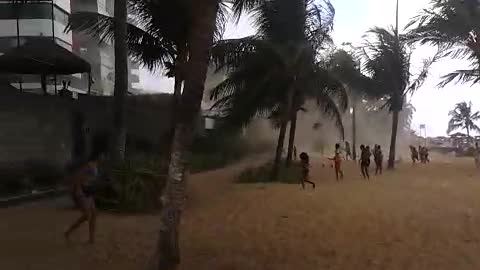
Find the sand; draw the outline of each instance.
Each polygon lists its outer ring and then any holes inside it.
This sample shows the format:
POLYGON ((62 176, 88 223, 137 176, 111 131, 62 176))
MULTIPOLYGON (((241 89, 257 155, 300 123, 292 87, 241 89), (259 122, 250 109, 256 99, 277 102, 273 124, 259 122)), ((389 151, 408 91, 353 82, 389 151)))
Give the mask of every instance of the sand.
MULTIPOLYGON (((188 204, 182 223, 182 266, 178 269, 223 269, 227 270, 244 269, 300 270, 315 269, 433 269, 437 270, 480 269, 480 171, 475 171, 472 159, 448 159, 444 158, 426 166, 401 165, 395 172, 388 172, 367 182, 360 179, 358 167, 352 162, 346 163, 346 180, 336 183, 331 167, 322 168, 320 160, 314 161, 312 173, 317 185, 317 190, 302 190, 298 185, 266 184, 239 185, 232 183, 234 174, 243 166, 194 175, 189 183, 188 204)), ((155 244, 159 218, 153 215, 124 216, 101 214, 99 218, 98 242, 93 246, 86 245, 87 233, 85 228, 77 232, 68 244, 62 239, 62 231, 78 214, 57 203, 48 202, 15 208, 0 210, 0 269, 31 270, 55 269, 108 270, 145 269, 155 244)))

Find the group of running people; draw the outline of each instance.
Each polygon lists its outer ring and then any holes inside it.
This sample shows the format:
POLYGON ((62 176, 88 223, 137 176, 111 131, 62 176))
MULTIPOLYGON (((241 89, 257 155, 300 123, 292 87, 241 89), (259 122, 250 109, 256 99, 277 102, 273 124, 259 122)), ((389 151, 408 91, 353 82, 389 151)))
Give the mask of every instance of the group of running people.
POLYGON ((417 148, 414 146, 410 146, 411 155, 412 163, 414 164, 418 162, 425 164, 430 162, 429 155, 429 151, 427 147, 419 146, 418 147, 418 151, 417 148))
MULTIPOLYGON (((374 145, 373 152, 369 145, 366 146, 362 144, 360 147, 361 152, 359 161, 362 175, 364 179, 369 180, 370 178, 370 167, 372 154, 376 166, 375 171, 375 175, 382 174, 383 172, 383 162, 384 156, 380 145, 374 145)), ((332 167, 335 169, 336 180, 338 181, 344 178, 344 175, 342 167, 342 162, 344 158, 342 155, 342 150, 341 146, 338 142, 335 146, 335 153, 333 157, 328 159, 333 161, 332 167)), ((303 188, 305 188, 305 183, 310 183, 314 189, 316 184, 312 182, 309 177, 310 166, 309 161, 309 155, 304 152, 300 154, 300 163, 302 171, 302 175, 300 181, 303 188)), ((352 159, 352 155, 350 145, 348 142, 345 142, 345 158, 346 160, 352 159)), ((295 151, 296 153, 296 146, 295 151)))

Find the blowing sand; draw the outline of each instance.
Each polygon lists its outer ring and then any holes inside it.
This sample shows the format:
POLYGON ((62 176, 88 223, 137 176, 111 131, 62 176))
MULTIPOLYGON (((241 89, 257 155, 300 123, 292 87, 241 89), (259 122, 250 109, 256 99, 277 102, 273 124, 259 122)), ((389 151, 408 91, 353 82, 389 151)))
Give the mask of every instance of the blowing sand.
MULTIPOLYGON (((396 170, 366 182, 360 179, 359 170, 353 162, 346 164, 346 180, 335 183, 333 172, 329 166, 322 168, 320 160, 314 161, 312 173, 317 185, 317 190, 301 190, 300 186, 275 184, 239 185, 232 183, 233 176, 240 168, 226 169, 192 176, 189 189, 189 204, 182 223, 182 269, 223 269, 227 270, 244 269, 300 270, 315 269, 433 269, 437 270, 480 269, 480 171, 475 171, 473 161, 468 159, 444 160, 423 166, 402 165, 396 170)), ((65 243, 61 233, 78 214, 51 202, 9 209, 0 210, 0 269, 10 270, 39 269, 105 270, 144 269, 154 248, 158 220, 157 216, 119 216, 104 214, 99 215, 98 241, 95 246, 85 245, 87 237, 86 228, 77 232, 70 244, 65 243)))

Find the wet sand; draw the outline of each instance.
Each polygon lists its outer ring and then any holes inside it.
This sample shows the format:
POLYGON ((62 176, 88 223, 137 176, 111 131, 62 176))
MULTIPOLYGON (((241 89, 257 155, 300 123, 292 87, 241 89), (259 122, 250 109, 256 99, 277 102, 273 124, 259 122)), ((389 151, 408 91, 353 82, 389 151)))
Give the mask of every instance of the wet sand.
MULTIPOLYGON (((317 190, 301 190, 300 185, 266 184, 239 185, 232 183, 234 174, 243 166, 194 175, 189 183, 188 204, 182 223, 182 269, 212 270, 261 269, 281 270, 286 269, 304 270, 311 269, 437 269, 480 269, 480 171, 475 171, 472 159, 442 159, 425 166, 401 165, 395 172, 389 172, 368 182, 361 180, 357 166, 352 162, 346 162, 346 180, 335 182, 333 171, 328 165, 324 168, 318 159, 313 162, 312 175, 317 184, 317 190)), ((157 216, 120 216, 102 213, 99 217, 98 239, 94 246, 86 245, 87 235, 86 226, 77 232, 70 243, 63 241, 62 232, 78 214, 59 204, 42 203, 15 208, 0 210, 0 269, 44 270, 110 270, 145 269, 154 248, 159 220, 157 216)))

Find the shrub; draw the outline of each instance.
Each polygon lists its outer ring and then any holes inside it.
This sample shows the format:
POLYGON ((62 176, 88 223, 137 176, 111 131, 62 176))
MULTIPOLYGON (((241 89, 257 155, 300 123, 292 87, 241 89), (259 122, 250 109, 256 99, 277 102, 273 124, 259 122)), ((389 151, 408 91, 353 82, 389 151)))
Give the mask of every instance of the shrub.
POLYGON ((111 172, 111 180, 99 186, 97 197, 97 203, 100 209, 113 210, 123 212, 140 212, 153 211, 160 208, 159 196, 166 182, 164 161, 157 158, 151 158, 149 159, 140 159, 127 161, 123 164, 115 168, 111 172))
MULTIPOLYGON (((248 168, 241 173, 237 178, 237 183, 270 183, 272 182, 270 178, 273 164, 268 162, 267 164, 254 168, 248 168)), ((288 168, 282 165, 280 168, 279 175, 278 179, 274 182, 292 184, 297 184, 300 182, 301 172, 300 166, 297 164, 293 164, 288 168)))

